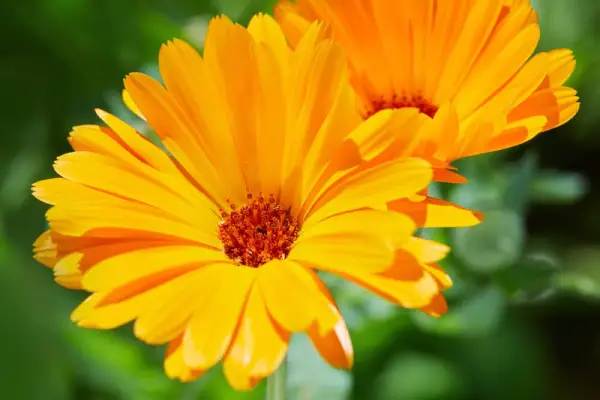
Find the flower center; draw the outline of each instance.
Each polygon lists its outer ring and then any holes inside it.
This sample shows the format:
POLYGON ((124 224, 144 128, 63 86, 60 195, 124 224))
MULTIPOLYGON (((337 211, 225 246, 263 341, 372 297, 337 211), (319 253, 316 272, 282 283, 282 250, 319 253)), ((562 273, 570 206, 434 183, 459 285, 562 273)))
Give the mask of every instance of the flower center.
POLYGON ((385 109, 416 108, 420 110, 420 112, 432 118, 436 115, 439 108, 420 94, 412 94, 393 95, 392 97, 387 99, 383 97, 379 100, 372 101, 370 106, 366 111, 364 117, 366 119, 380 111, 385 109))
POLYGON ((258 267, 273 259, 285 259, 289 253, 292 245, 299 235, 299 225, 296 219, 290 215, 290 211, 277 204, 273 195, 266 199, 260 193, 257 199, 253 199, 251 194, 248 194, 248 203, 237 210, 235 205, 230 203, 230 212, 221 209, 223 220, 219 226, 218 238, 222 241, 226 255, 240 265, 252 267, 258 267))

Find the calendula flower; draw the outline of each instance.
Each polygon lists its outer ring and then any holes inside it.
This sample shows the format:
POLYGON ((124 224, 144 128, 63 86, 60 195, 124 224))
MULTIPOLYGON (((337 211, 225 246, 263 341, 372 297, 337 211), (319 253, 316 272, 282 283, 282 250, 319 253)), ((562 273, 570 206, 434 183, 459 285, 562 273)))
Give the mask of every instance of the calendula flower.
MULTIPOLYGON (((363 118, 367 119, 382 110, 415 107, 435 124, 445 125, 445 130, 434 128, 416 149, 414 154, 429 160, 436 169, 435 180, 461 184, 465 179, 448 168, 451 162, 460 158, 498 150, 521 144, 540 133, 561 125, 570 120, 580 108, 576 91, 563 85, 574 69, 575 63, 571 50, 561 49, 532 55, 539 41, 540 31, 536 13, 528 0, 300 0, 293 3, 287 0, 281 0, 274 11, 292 47, 314 19, 330 24, 332 37, 341 44, 347 57, 352 86, 361 99, 359 107, 363 118)), ((423 206, 445 208, 449 204, 423 197, 426 202, 403 202, 403 206, 413 208, 427 226, 440 226, 458 222, 467 225, 475 221, 463 212, 461 221, 438 220, 435 216, 427 217, 423 206)))
POLYGON ((72 314, 72 319, 85 328, 111 329, 135 320, 135 336, 150 344, 168 344, 165 367, 168 376, 190 382, 222 360, 225 377, 233 387, 244 391, 275 371, 286 354, 291 333, 305 332, 325 360, 334 367, 350 368, 354 360, 351 342, 342 314, 316 272, 335 273, 401 306, 420 309, 435 316, 447 311, 441 291, 452 283, 435 263, 449 251, 446 246, 411 236, 416 225, 407 215, 387 210, 386 203, 414 195, 428 185, 433 175, 429 162, 408 157, 427 121, 416 109, 388 110, 364 122, 355 107, 356 99, 346 76, 346 62, 338 45, 326 37, 323 25, 315 22, 291 50, 276 21, 259 14, 246 29, 221 16, 210 21, 203 56, 178 39, 162 47, 158 63, 164 84, 138 72, 125 78, 125 103, 154 129, 167 151, 162 150, 115 116, 103 111, 96 112, 107 126, 76 126, 69 139, 74 151, 59 157, 53 167, 61 177, 35 183, 34 196, 52 206, 46 215, 50 228, 34 243, 35 258, 53 270, 58 283, 92 293, 72 314))

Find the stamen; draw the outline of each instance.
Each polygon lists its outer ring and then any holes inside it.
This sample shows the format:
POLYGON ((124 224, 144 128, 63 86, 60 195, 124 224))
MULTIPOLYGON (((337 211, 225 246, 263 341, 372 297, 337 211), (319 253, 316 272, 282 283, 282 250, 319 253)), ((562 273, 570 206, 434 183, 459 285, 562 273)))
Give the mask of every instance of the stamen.
POLYGON ((364 112, 364 118, 366 119, 380 111, 386 109, 415 108, 419 109, 420 112, 432 118, 436 115, 439 108, 420 94, 416 94, 410 94, 394 95, 387 99, 382 96, 379 100, 372 101, 370 107, 364 112))
POLYGON ((273 259, 285 259, 289 253, 292 245, 297 238, 300 228, 296 219, 290 215, 289 210, 282 208, 276 201, 272 193, 266 201, 261 192, 255 200, 249 192, 247 195, 248 203, 238 209, 229 200, 227 202, 232 211, 228 213, 220 209, 223 220, 220 224, 218 235, 223 244, 224 251, 227 256, 238 264, 251 267, 258 267, 273 259))

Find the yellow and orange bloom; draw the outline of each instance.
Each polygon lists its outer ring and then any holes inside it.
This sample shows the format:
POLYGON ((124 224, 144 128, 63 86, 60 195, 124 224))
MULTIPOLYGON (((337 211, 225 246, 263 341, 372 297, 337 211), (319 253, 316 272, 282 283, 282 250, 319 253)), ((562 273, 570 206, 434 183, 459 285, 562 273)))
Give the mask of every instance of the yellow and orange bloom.
MULTIPOLYGON (((574 70, 575 62, 571 50, 561 49, 533 55, 540 36, 537 15, 528 0, 300 0, 293 2, 281 0, 275 10, 276 17, 293 47, 312 21, 319 20, 330 24, 330 34, 342 47, 347 57, 351 83, 360 100, 358 106, 362 115, 366 119, 385 109, 416 107, 435 124, 443 125, 444 129, 433 128, 428 137, 423 136, 413 155, 428 159, 436 167, 435 180, 460 184, 466 180, 449 168, 450 162, 465 157, 503 149, 523 143, 540 133, 564 124, 576 114, 579 108, 576 91, 563 85, 574 70)), ((436 202, 438 209, 449 205, 438 200, 428 199, 424 202, 404 203, 417 211, 421 222, 427 217, 422 205, 436 202)), ((430 216, 430 226, 443 226, 457 221, 442 221, 430 216)), ((465 216, 463 226, 474 221, 465 216)))
POLYGON ((74 128, 69 139, 74 151, 59 157, 53 167, 61 177, 35 183, 34 196, 52 206, 46 214, 50 228, 34 244, 35 258, 53 270, 58 284, 90 292, 90 296, 73 312, 72 319, 85 328, 110 329, 134 321, 135 336, 150 344, 169 344, 165 362, 166 375, 185 381, 193 380, 222 360, 225 375, 235 389, 246 390, 275 371, 285 356, 291 333, 306 332, 324 359, 335 367, 350 368, 354 360, 349 334, 338 307, 316 272, 334 273, 356 283, 401 306, 420 309, 434 316, 447 310, 441 291, 452 283, 436 264, 449 250, 443 245, 414 237, 415 222, 402 213, 389 211, 387 204, 414 196, 430 183, 433 173, 429 161, 407 157, 431 129, 417 109, 385 110, 364 122, 356 106, 356 98, 347 78, 346 61, 339 45, 327 38, 325 27, 319 23, 311 24, 292 50, 274 19, 259 14, 246 29, 221 16, 209 24, 203 58, 189 45, 176 39, 162 47, 158 63, 164 85, 139 72, 125 78, 125 103, 154 129, 167 151, 162 150, 115 116, 103 111, 96 112, 106 126, 85 125, 74 128))

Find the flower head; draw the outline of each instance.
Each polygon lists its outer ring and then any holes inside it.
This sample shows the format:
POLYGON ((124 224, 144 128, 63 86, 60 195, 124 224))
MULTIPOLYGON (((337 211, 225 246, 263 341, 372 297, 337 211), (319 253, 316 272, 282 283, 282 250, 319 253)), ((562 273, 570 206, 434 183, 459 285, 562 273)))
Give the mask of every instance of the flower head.
MULTIPOLYGON (((386 109, 415 108, 428 117, 431 127, 427 134, 423 134, 412 155, 429 160, 434 168, 434 181, 461 183, 467 181, 455 172, 449 163, 460 158, 502 149, 520 144, 543 132, 563 124, 572 118, 580 108, 575 90, 563 85, 574 69, 575 63, 571 50, 561 49, 532 55, 538 43, 540 34, 537 15, 528 0, 351 0, 298 0, 294 3, 282 0, 276 5, 275 14, 292 47, 314 19, 324 21, 330 25, 329 34, 341 45, 347 57, 352 85, 360 99, 359 108, 363 118, 367 119, 386 109)), ((395 202, 393 208, 407 211, 421 226, 467 226, 478 222, 482 216, 427 196, 423 191, 422 197, 395 202)))
POLYGON ((167 151, 162 150, 115 116, 97 111, 106 126, 82 125, 73 129, 69 139, 74 151, 58 158, 53 167, 61 177, 35 183, 34 196, 52 206, 46 215, 51 228, 34 243, 35 258, 54 270, 56 281, 67 287, 92 292, 71 316, 82 327, 110 329, 135 320, 134 333, 148 344, 169 344, 165 364, 166 374, 184 381, 192 380, 222 360, 226 377, 235 389, 248 389, 275 370, 285 356, 291 333, 306 332, 324 359, 335 367, 350 368, 354 358, 347 329, 338 307, 316 271, 334 273, 367 288, 397 304, 440 316, 447 308, 440 292, 452 284, 436 263, 448 250, 445 246, 411 236, 416 224, 404 214, 388 211, 387 203, 417 195, 432 180, 432 166, 424 160, 406 157, 425 127, 426 118, 413 109, 386 110, 363 122, 346 75, 346 62, 338 45, 327 38, 323 24, 312 24, 292 51, 275 20, 259 14, 246 29, 221 16, 210 21, 203 57, 187 44, 177 39, 160 49, 159 65, 164 85, 146 75, 134 72, 125 79, 124 102, 154 129, 167 151))
POLYGON ((295 3, 283 0, 276 6, 276 15, 292 45, 313 19, 325 21, 331 25, 331 34, 342 46, 347 56, 353 87, 360 97, 362 116, 367 118, 383 109, 413 107, 435 120, 453 118, 461 126, 454 132, 436 131, 443 137, 432 137, 425 152, 443 162, 450 162, 459 158, 501 149, 519 144, 542 132, 564 124, 576 114, 579 104, 574 90, 563 85, 574 69, 575 63, 570 50, 562 49, 532 55, 538 43, 540 34, 536 13, 528 0, 494 0, 490 1, 468 0, 445 1, 437 0, 355 0, 352 6, 341 0, 299 0, 295 3))

